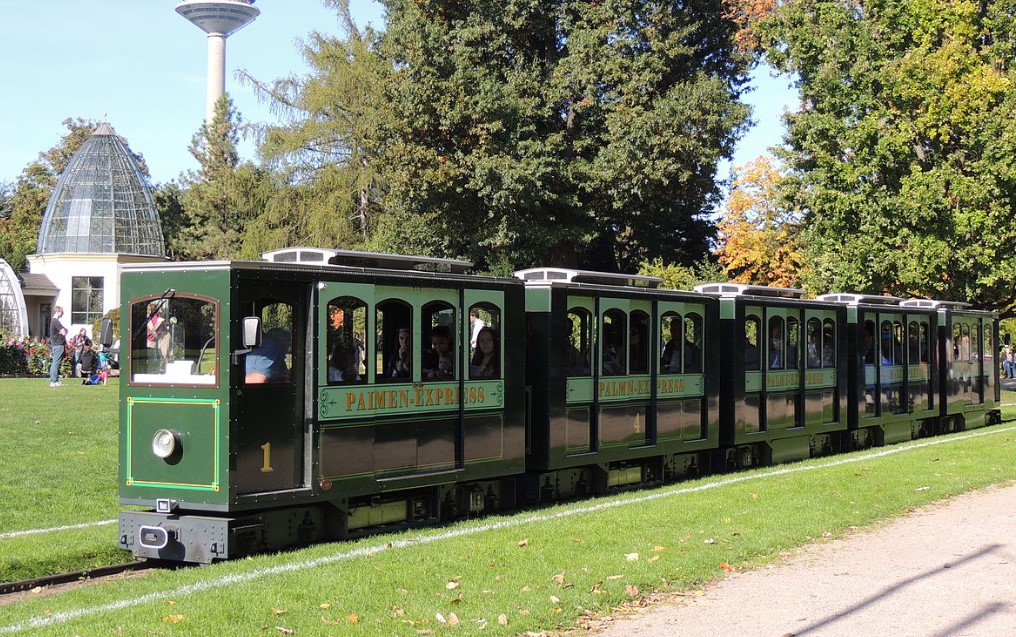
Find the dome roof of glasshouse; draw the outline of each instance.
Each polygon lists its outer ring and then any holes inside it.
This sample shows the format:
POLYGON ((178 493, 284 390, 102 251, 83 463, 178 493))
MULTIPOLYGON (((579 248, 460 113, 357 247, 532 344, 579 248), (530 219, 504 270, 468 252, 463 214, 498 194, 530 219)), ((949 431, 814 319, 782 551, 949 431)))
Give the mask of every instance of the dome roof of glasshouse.
POLYGON ((159 216, 154 203, 150 187, 135 158, 124 142, 107 123, 101 123, 75 154, 60 177, 48 203, 40 229, 37 254, 79 253, 113 253, 165 257, 165 251, 159 216))

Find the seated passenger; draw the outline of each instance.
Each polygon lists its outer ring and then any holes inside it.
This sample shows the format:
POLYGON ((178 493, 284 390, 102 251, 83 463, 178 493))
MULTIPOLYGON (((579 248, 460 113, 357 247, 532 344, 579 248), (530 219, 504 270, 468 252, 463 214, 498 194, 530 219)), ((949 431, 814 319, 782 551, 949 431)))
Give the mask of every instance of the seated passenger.
POLYGON ((690 340, 685 340, 684 345, 684 373, 699 373, 702 371, 701 358, 701 352, 699 346, 690 340))
POLYGON ((386 376, 390 378, 410 378, 411 374, 411 333, 408 328, 404 327, 398 330, 398 345, 387 370, 386 376))
POLYGON ((581 351, 573 345, 569 346, 569 356, 568 363, 569 375, 578 376, 587 375, 590 373, 589 358, 587 353, 581 351))
POLYGON ((334 347, 329 361, 327 379, 329 383, 336 382, 349 382, 361 380, 357 369, 358 365, 356 359, 356 355, 354 350, 344 339, 340 339, 334 347))
POLYGON ((680 324, 680 320, 672 320, 670 326, 670 338, 666 343, 661 354, 660 371, 664 373, 680 373, 681 367, 680 353, 675 351, 677 342, 679 344, 680 324))
POLYGON ((477 346, 470 363, 470 378, 478 379, 498 378, 500 376, 498 347, 496 341, 494 329, 485 326, 478 331, 476 339, 477 346))
POLYGON ((448 327, 443 325, 438 325, 431 330, 431 350, 425 352, 422 367, 424 377, 432 379, 450 377, 454 375, 454 368, 451 344, 451 333, 448 327))
POLYGON ((602 373, 605 375, 620 375, 625 373, 625 365, 623 351, 618 348, 614 343, 614 339, 609 337, 604 341, 602 365, 602 373))
POLYGON ((289 331, 280 327, 270 329, 264 336, 261 345, 247 354, 245 364, 246 371, 245 383, 252 384, 289 382, 289 369, 286 364, 285 358, 291 346, 291 335, 289 331))

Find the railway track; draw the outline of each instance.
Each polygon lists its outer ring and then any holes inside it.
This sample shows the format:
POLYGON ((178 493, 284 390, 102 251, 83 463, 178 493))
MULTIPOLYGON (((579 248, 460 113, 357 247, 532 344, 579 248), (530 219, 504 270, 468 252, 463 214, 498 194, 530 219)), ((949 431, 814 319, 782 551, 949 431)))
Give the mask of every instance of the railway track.
POLYGON ((158 566, 158 562, 140 560, 127 563, 93 568, 85 570, 45 576, 16 582, 0 583, 0 599, 19 593, 36 589, 89 580, 98 580, 129 572, 145 570, 158 566))

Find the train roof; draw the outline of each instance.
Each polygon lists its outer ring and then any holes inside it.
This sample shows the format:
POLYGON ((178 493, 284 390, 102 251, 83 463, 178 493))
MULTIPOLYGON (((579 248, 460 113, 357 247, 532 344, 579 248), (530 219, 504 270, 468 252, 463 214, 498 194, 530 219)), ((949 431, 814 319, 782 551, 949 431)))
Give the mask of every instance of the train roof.
POLYGON ((892 296, 880 295, 868 295, 848 293, 831 293, 818 296, 819 300, 827 301, 847 305, 899 305, 905 301, 901 298, 892 296))
POLYGON ((907 307, 912 307, 936 309, 963 309, 971 307, 971 304, 965 302, 949 301, 926 299, 909 299, 902 301, 901 305, 907 307))
POLYGON ((695 286, 694 290, 700 293, 724 297, 749 296, 756 296, 801 299, 806 295, 804 290, 792 288, 726 283, 708 283, 695 286))
POLYGON ((523 281, 528 285, 546 285, 556 283, 587 283, 603 285, 625 286, 656 289, 665 280, 658 277, 620 273, 611 273, 552 267, 542 267, 515 271, 515 276, 523 281))
POLYGON ((396 270, 437 271, 461 274, 473 267, 474 263, 466 260, 345 250, 302 246, 281 249, 262 253, 262 259, 276 263, 296 263, 370 268, 396 270))

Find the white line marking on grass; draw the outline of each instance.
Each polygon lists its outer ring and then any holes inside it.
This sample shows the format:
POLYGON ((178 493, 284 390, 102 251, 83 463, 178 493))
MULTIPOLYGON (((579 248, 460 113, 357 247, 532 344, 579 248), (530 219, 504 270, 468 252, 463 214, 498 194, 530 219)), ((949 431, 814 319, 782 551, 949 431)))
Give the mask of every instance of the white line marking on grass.
POLYGON ((14 634, 30 629, 60 624, 76 619, 105 612, 120 610, 168 598, 178 598, 205 591, 248 582, 276 575, 310 569, 388 551, 430 544, 436 542, 534 523, 552 521, 577 515, 648 502, 664 498, 700 492, 753 480, 785 475, 866 461, 916 449, 950 443, 987 435, 1016 431, 1016 425, 1004 428, 992 428, 949 437, 898 445, 862 455, 836 459, 812 465, 794 465, 748 474, 738 475, 700 486, 667 488, 653 493, 621 498, 566 510, 550 514, 537 514, 457 529, 429 536, 397 541, 345 551, 316 559, 286 564, 208 580, 169 591, 153 593, 130 599, 124 599, 107 604, 57 613, 6 626, 0 627, 0 635, 14 634))
POLYGON ((27 535, 42 534, 70 530, 75 530, 112 524, 116 523, 118 520, 104 520, 102 521, 63 526, 33 529, 0 533, 0 539, 5 539, 27 535))

